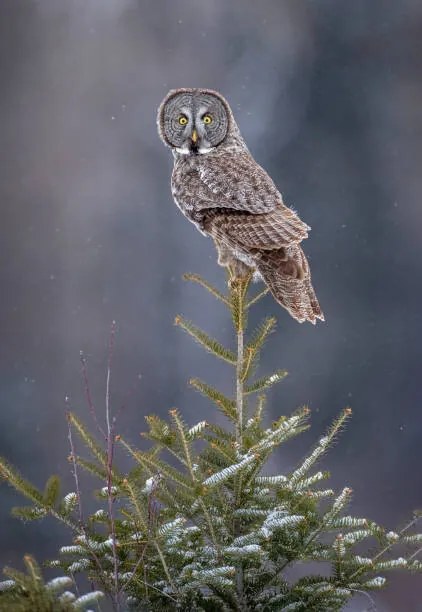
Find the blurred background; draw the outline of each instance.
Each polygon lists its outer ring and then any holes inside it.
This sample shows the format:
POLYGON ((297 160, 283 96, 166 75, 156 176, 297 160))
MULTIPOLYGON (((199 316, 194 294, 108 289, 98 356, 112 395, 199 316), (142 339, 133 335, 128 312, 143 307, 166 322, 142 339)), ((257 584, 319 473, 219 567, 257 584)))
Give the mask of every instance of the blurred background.
MULTIPOLYGON (((213 245, 182 218, 170 195, 171 154, 157 138, 155 119, 157 106, 170 87, 200 86, 218 89, 229 99, 249 148, 313 231, 304 247, 310 259, 316 289, 327 320, 315 327, 298 324, 268 296, 256 307, 253 322, 265 315, 276 315, 280 324, 264 352, 262 372, 285 367, 291 376, 270 394, 269 409, 273 418, 307 402, 312 410, 312 429, 284 449, 273 469, 290 470, 345 405, 353 407, 354 417, 326 461, 335 487, 352 486, 354 493, 353 512, 397 529, 422 502, 421 334, 422 210, 422 4, 417 0, 287 0, 233 1, 219 0, 2 0, 0 8, 0 233, 0 452, 40 487, 52 471, 63 475, 65 492, 71 489, 64 396, 79 415, 89 422, 78 351, 85 352, 94 402, 100 415, 104 409, 107 347, 112 319, 118 323, 111 384, 114 409, 122 408, 117 430, 137 445, 146 414, 179 406, 190 424, 210 414, 210 405, 186 386, 192 375, 229 390, 231 370, 217 363, 172 324, 180 312, 226 343, 232 342, 229 316, 208 294, 180 280, 184 271, 198 272, 223 289, 225 278, 216 261, 213 245)), ((56 554, 58 544, 69 543, 69 534, 50 521, 25 525, 9 517, 10 507, 23 501, 2 484, 0 565, 20 566, 23 553, 32 552, 41 560, 56 554)), ((421 577, 398 575, 376 599, 378 611, 422 611, 421 577)), ((367 610, 368 599, 358 597, 347 609, 367 610)))

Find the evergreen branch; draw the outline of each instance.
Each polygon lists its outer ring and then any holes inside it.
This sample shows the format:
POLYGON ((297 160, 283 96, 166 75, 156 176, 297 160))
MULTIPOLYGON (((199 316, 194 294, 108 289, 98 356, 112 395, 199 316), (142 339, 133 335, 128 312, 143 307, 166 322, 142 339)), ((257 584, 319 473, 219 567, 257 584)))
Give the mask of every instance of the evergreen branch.
MULTIPOLYGON (((69 459, 72 465, 72 471, 76 489, 76 499, 78 510, 78 515, 79 523, 82 527, 83 521, 82 500, 79 480, 79 476, 76 456, 72 433, 72 428, 70 423, 67 418, 68 438, 70 446, 70 452, 69 459)), ((67 503, 65 498, 63 501, 63 507, 65 512, 69 515, 72 508, 69 508, 69 504, 67 503)))
POLYGON ((183 466, 188 467, 183 455, 179 452, 180 448, 180 439, 176 434, 175 430, 170 428, 166 422, 155 415, 150 415, 145 418, 150 426, 150 432, 147 433, 143 432, 139 435, 156 443, 158 449, 164 448, 178 460, 183 466))
POLYGON ((16 506, 11 508, 11 515, 24 521, 31 521, 38 520, 42 519, 46 517, 48 513, 44 508, 37 506, 16 506))
POLYGON ((422 535, 421 533, 417 533, 409 536, 404 536, 402 539, 403 543, 408 544, 418 543, 422 543, 422 535))
POLYGON ((183 279, 191 281, 196 283, 200 285, 206 289, 215 297, 219 300, 223 302, 226 306, 230 306, 229 299, 212 285, 206 281, 200 276, 196 274, 187 273, 183 275, 183 279))
POLYGON ((262 395, 258 396, 256 409, 255 409, 254 413, 251 418, 247 421, 246 425, 246 429, 250 429, 252 427, 260 424, 262 420, 262 416, 265 408, 266 401, 266 397, 263 393, 262 395))
MULTIPOLYGON (((24 555, 24 564, 25 564, 28 576, 34 585, 39 589, 41 586, 42 578, 41 571, 39 567, 34 558, 29 555, 24 555)), ((14 574, 15 580, 19 577, 22 579, 26 576, 24 574, 15 570, 15 571, 9 568, 8 574, 11 578, 14 574)))
POLYGON ((60 480, 57 475, 53 475, 49 477, 49 478, 45 486, 43 498, 45 505, 53 507, 56 505, 60 492, 60 480))
POLYGON ((253 383, 245 388, 245 395, 250 394, 262 391, 267 389, 281 381, 287 376, 288 372, 284 370, 278 370, 278 371, 270 375, 265 376, 257 380, 253 383))
POLYGON ((343 537, 344 544, 347 545, 352 546, 359 542, 360 542, 367 538, 372 537, 374 534, 372 529, 360 529, 355 531, 347 533, 343 537))
POLYGON ((104 597, 104 592, 96 590, 98 591, 92 591, 86 594, 79 597, 73 602, 73 606, 75 610, 85 610, 87 605, 91 605, 95 602, 98 606, 98 600, 104 597))
POLYGON ((230 305, 231 309, 232 318, 236 333, 242 330, 246 329, 247 321, 247 311, 245 307, 245 299, 251 280, 252 276, 250 275, 244 278, 236 278, 233 272, 229 270, 230 305))
POLYGON ((164 536, 168 539, 173 539, 177 536, 179 536, 184 529, 187 519, 182 517, 175 518, 176 519, 166 523, 162 524, 157 531, 157 535, 162 537, 164 536))
POLYGON ((209 612, 227 612, 227 610, 237 611, 238 607, 236 600, 232 593, 226 588, 218 586, 214 584, 207 584, 207 586, 211 592, 216 596, 214 597, 209 597, 201 599, 202 593, 199 599, 200 606, 202 604, 203 609, 209 612))
POLYGON ((144 418, 148 424, 150 429, 148 433, 142 433, 141 435, 146 438, 156 442, 166 447, 172 447, 176 439, 174 430, 172 430, 167 422, 154 414, 152 415, 148 415, 144 418))
POLYGON ((277 529, 295 526, 305 520, 305 517, 301 515, 286 515, 286 511, 272 510, 267 516, 265 520, 261 529, 262 534, 266 537, 268 537, 268 531, 271 532, 275 529, 277 529))
POLYGON ((303 462, 300 467, 293 472, 291 476, 291 482, 294 483, 298 482, 327 450, 332 443, 347 419, 351 416, 351 408, 346 408, 330 428, 325 436, 320 439, 319 442, 312 452, 303 462))
POLYGON ((280 487, 284 488, 289 481, 287 477, 283 475, 278 475, 274 476, 259 476, 255 478, 255 484, 278 488, 280 487))
POLYGON ((235 443, 235 437, 233 433, 222 427, 216 424, 212 423, 208 423, 207 430, 213 433, 215 437, 205 434, 204 438, 210 441, 214 441, 216 437, 219 440, 223 440, 233 447, 235 443))
POLYGON ((147 519, 144 507, 140 503, 139 498, 139 494, 136 490, 134 485, 127 478, 123 480, 123 487, 128 491, 129 497, 136 512, 136 519, 141 525, 142 530, 146 533, 148 532, 148 528, 147 519))
POLYGON ((246 349, 252 352, 254 360, 261 349, 271 333, 275 330, 276 320, 274 317, 267 317, 254 332, 251 339, 247 345, 246 349))
POLYGON ((248 451, 254 453, 257 459, 256 464, 250 472, 244 486, 248 486, 255 479, 257 474, 265 463, 275 447, 285 442, 289 439, 298 435, 308 427, 304 424, 309 414, 309 409, 304 407, 288 419, 283 417, 273 424, 273 429, 269 429, 265 431, 263 437, 248 451))
POLYGON ((209 336, 200 329, 188 321, 179 316, 175 317, 175 324, 179 326, 192 336, 192 337, 208 351, 216 356, 232 365, 236 365, 236 358, 233 352, 226 348, 217 341, 209 336))
POLYGON ((230 566, 215 567, 217 568, 208 569, 194 570, 192 573, 192 578, 199 581, 206 583, 216 577, 227 576, 234 576, 234 567, 230 566))
POLYGON ((248 309, 253 305, 263 298, 263 297, 269 293, 269 289, 267 288, 266 288, 260 292, 254 297, 246 304, 246 308, 248 309))
POLYGON ((335 494, 333 490, 334 489, 327 489, 325 490, 309 491, 308 490, 306 494, 309 499, 318 500, 325 499, 323 498, 335 496, 333 495, 335 494))
POLYGON ((307 407, 303 407, 290 417, 286 418, 283 417, 274 423, 273 429, 266 430, 264 437, 251 449, 253 452, 258 453, 271 448, 282 443, 291 437, 297 435, 303 430, 303 426, 309 415, 309 410, 307 407))
POLYGON ((244 354, 246 351, 246 356, 243 355, 242 370, 241 368, 240 379, 242 384, 248 379, 253 364, 254 358, 254 353, 253 349, 246 347, 243 352, 244 354))
MULTIPOLYGON (((258 517, 266 517, 268 514, 268 509, 264 509, 250 505, 244 508, 240 507, 235 509, 233 514, 237 517, 246 518, 251 518, 255 519, 258 517)), ((246 543, 249 541, 254 542, 255 540, 256 534, 250 534, 247 536, 241 536, 235 539, 233 543, 246 543)))
POLYGON ((10 485, 28 499, 30 499, 35 505, 43 507, 45 505, 42 493, 28 481, 22 477, 20 473, 14 468, 4 459, 0 456, 0 477, 4 478, 10 485))
POLYGON ((192 487, 190 481, 183 476, 179 471, 173 468, 166 462, 158 459, 150 454, 139 450, 134 451, 127 442, 126 442, 121 438, 119 440, 122 444, 140 466, 150 473, 160 473, 167 478, 191 493, 192 493, 192 487))
MULTIPOLYGON (((207 525, 210 533, 210 537, 213 544, 215 548, 219 551, 219 546, 217 537, 215 532, 211 515, 206 506, 203 499, 199 497, 199 504, 204 514, 207 525)), ((219 555, 220 557, 220 552, 219 555)))
POLYGON ((216 389, 200 380, 195 378, 194 378, 189 381, 190 385, 214 402, 227 418, 229 418, 232 422, 236 422, 237 418, 236 407, 235 402, 227 397, 216 389))
MULTIPOLYGON (((344 509, 349 502, 352 492, 351 488, 345 487, 340 494, 334 501, 331 508, 322 518, 318 527, 314 530, 311 533, 305 541, 301 549, 301 555, 304 555, 308 551, 310 546, 326 527, 331 525, 333 521, 344 509)), ((283 571, 287 565, 291 562, 291 560, 287 560, 280 569, 279 572, 283 571)), ((330 431, 334 431, 333 427, 330 431)))
POLYGON ((330 527, 334 529, 343 529, 347 528, 350 529, 354 529, 360 527, 371 528, 370 530, 373 536, 380 529, 375 523, 371 523, 365 518, 360 518, 349 516, 344 516, 330 521, 330 527))
POLYGON ((204 420, 197 423, 197 424, 193 426, 186 432, 186 436, 189 441, 193 441, 199 437, 203 437, 203 432, 208 426, 208 422, 204 420))
POLYGON ((320 471, 309 477, 305 478, 297 482, 296 486, 298 491, 309 488, 315 484, 330 477, 330 473, 326 471, 324 472, 320 471))
MULTIPOLYGON (((388 552, 392 549, 392 548, 400 539, 410 529, 420 520, 420 516, 416 513, 412 520, 407 523, 398 533, 398 538, 393 538, 389 539, 388 544, 384 547, 373 557, 372 562, 376 562, 388 552)), ((362 569, 360 568, 353 573, 349 578, 350 580, 354 579, 361 573, 362 569)))
MULTIPOLYGON (((222 457, 223 457, 226 462, 230 465, 235 462, 235 450, 233 445, 227 445, 227 443, 218 439, 214 438, 210 440, 210 448, 222 457)), ((213 454, 215 454, 208 450, 208 456, 212 458, 213 454)), ((207 463, 210 463, 209 459, 207 463)))
POLYGON ((86 609, 88 605, 98 601, 104 594, 98 591, 77 597, 74 593, 69 590, 73 585, 77 588, 72 578, 68 576, 59 576, 45 583, 38 565, 30 555, 24 555, 25 573, 6 566, 3 571, 10 579, 0 583, 0 609, 4 611, 9 610, 19 611, 44 612, 48 610, 67 612, 86 609))
POLYGON ((257 457, 252 454, 247 454, 239 463, 231 465, 218 472, 214 473, 203 482, 204 486, 209 487, 219 485, 226 481, 230 479, 236 474, 241 471, 244 467, 256 461, 257 457))
POLYGON ((324 526, 331 527, 333 523, 335 518, 342 512, 350 501, 352 492, 352 489, 348 487, 345 487, 334 501, 331 508, 323 517, 322 522, 324 526))
POLYGON ((176 408, 170 411, 171 418, 175 421, 176 426, 184 453, 185 457, 185 463, 188 468, 189 472, 191 478, 193 483, 196 483, 197 481, 193 468, 191 455, 190 442, 188 442, 186 435, 185 427, 176 408))
POLYGON ((47 513, 51 515, 78 533, 80 530, 79 526, 72 520, 62 512, 58 510, 46 503, 41 492, 37 489, 28 481, 22 477, 18 471, 7 463, 6 460, 0 457, 0 477, 4 478, 10 485, 25 497, 34 503, 35 507, 35 511, 40 508, 47 513))
POLYGON ((173 592, 177 594, 177 590, 174 584, 169 571, 166 561, 160 546, 157 541, 154 541, 154 546, 156 547, 160 560, 162 564, 165 575, 173 591, 173 592))
MULTIPOLYGON (((186 504, 186 496, 185 491, 180 488, 173 487, 173 482, 171 482, 171 490, 167 485, 167 481, 161 481, 157 497, 164 506, 174 508, 179 510, 182 506, 185 510, 186 504)), ((136 465, 128 474, 126 478, 136 485, 140 481, 138 480, 146 478, 145 486, 142 492, 145 493, 150 479, 159 477, 161 474, 154 469, 142 465, 137 462, 135 457, 136 465)))
POLYGON ((78 434, 81 439, 90 450, 93 455, 106 470, 107 467, 107 459, 106 454, 101 447, 96 441, 92 435, 88 432, 86 428, 75 414, 71 412, 67 412, 66 416, 69 422, 73 427, 78 434))
MULTIPOLYGON (((78 465, 73 439, 71 422, 67 413, 68 433, 68 438, 70 446, 70 454, 69 459, 72 464, 72 470, 76 488, 76 502, 78 509, 78 515, 79 525, 82 533, 88 542, 87 533, 87 528, 83 521, 82 500, 79 482, 78 465)), ((91 547, 89 551, 95 562, 100 575, 103 574, 103 568, 100 560, 95 550, 91 547)), ((84 377, 86 380, 87 391, 89 400, 91 399, 87 377, 85 361, 83 363, 84 373, 84 377)), ((104 471, 99 468, 96 471, 96 467, 93 463, 94 467, 94 473, 100 474, 100 480, 105 479, 104 471)), ((66 497, 62 506, 65 514, 70 514, 66 497)), ((95 409, 92 407, 94 414, 95 416, 95 409)), ((85 462, 87 467, 89 462, 85 462)), ((85 461, 81 460, 82 464, 85 461)))
MULTIPOLYGON (((100 466, 83 458, 79 456, 75 456, 75 462, 83 468, 86 472, 90 473, 95 476, 102 481, 106 479, 106 470, 100 466)), ((69 460, 71 460, 70 458, 69 456, 69 460)))

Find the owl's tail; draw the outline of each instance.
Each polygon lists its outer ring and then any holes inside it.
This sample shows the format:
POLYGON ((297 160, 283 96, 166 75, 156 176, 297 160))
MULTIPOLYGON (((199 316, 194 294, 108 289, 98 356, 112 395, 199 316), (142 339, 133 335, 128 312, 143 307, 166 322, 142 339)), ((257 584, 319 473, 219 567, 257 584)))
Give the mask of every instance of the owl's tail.
POLYGON ((266 251, 255 251, 254 258, 258 270, 277 302, 287 310, 294 319, 301 323, 307 321, 315 325, 317 318, 324 322, 324 317, 311 282, 309 265, 300 245, 293 245, 285 249, 266 251))

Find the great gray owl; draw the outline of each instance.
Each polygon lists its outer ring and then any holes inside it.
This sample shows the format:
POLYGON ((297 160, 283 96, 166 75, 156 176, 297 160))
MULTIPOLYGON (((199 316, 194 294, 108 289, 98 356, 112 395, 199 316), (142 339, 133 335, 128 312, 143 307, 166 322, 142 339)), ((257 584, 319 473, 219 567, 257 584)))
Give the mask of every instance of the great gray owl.
POLYGON ((301 221, 297 214, 283 203, 282 196, 269 176, 257 163, 251 155, 241 135, 228 102, 218 93, 209 89, 186 89, 171 90, 159 107, 157 121, 160 138, 173 150, 174 162, 171 185, 174 200, 183 213, 201 232, 214 240, 218 253, 218 264, 232 268, 237 277, 253 271, 255 278, 262 278, 277 301, 299 322, 325 320, 312 286, 309 265, 299 243, 308 236, 309 227, 301 221))

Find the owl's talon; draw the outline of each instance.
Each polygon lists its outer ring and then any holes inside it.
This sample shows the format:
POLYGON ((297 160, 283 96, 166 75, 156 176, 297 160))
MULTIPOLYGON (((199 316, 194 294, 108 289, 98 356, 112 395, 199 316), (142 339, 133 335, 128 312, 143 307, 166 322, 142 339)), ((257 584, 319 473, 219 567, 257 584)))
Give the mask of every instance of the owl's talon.
POLYGON ((228 285, 230 289, 230 290, 234 290, 238 284, 239 280, 239 279, 233 276, 230 276, 228 281, 228 285))

